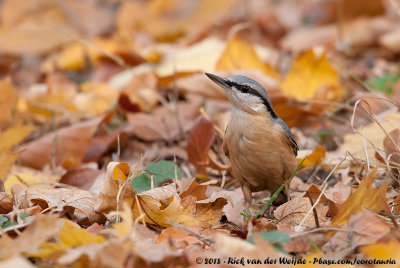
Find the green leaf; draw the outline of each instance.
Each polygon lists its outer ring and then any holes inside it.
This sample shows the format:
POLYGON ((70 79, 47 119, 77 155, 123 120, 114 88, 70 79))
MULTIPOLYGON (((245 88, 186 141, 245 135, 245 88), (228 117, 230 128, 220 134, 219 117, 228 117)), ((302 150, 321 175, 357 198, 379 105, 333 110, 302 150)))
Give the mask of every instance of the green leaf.
POLYGON ((369 79, 369 83, 372 85, 373 89, 375 89, 381 92, 385 93, 390 94, 393 92, 393 88, 396 82, 399 80, 400 76, 400 75, 397 75, 387 74, 381 77, 372 77, 369 79))
MULTIPOLYGON (((175 166, 174 162, 170 161, 161 161, 159 162, 151 163, 146 169, 144 173, 140 174, 133 178, 131 182, 132 187, 138 192, 146 191, 151 189, 151 177, 153 174, 153 181, 155 186, 169 179, 175 179, 175 166)), ((181 169, 176 165, 177 177, 180 181, 181 177, 181 169)))
MULTIPOLYGON (((17 224, 17 221, 11 220, 9 215, 0 215, 0 227, 4 229, 17 224)), ((17 216, 21 219, 23 219, 29 216, 29 213, 27 213, 26 212, 25 217, 23 212, 19 213, 17 213, 17 216)))
POLYGON ((262 238, 267 241, 271 242, 286 243, 290 241, 290 236, 286 233, 278 231, 272 230, 274 231, 262 232, 259 233, 262 238))

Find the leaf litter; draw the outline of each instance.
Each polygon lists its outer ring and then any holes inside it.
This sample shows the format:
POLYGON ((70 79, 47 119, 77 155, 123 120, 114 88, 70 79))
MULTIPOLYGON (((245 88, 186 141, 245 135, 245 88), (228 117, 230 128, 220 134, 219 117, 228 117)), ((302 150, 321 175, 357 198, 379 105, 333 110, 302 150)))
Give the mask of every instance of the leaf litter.
POLYGON ((324 261, 353 260, 400 260, 399 250, 400 180, 399 66, 397 61, 399 32, 397 22, 400 6, 394 1, 246 1, 119 1, 61 2, 50 0, 40 2, 5 0, 0 8, 2 23, 0 45, 2 78, 0 84, 0 266, 5 267, 135 267, 192 267, 204 264, 242 266, 241 261, 250 266, 259 267, 258 260, 269 266, 280 266, 282 258, 288 262, 310 261, 309 266, 322 266, 324 261), (204 71, 222 76, 245 75, 258 81, 267 90, 276 113, 291 127, 300 148, 297 159, 300 168, 287 186, 291 200, 277 207, 266 206, 274 192, 253 193, 253 206, 247 212, 240 186, 232 174, 229 159, 223 154, 223 135, 229 121, 231 108, 224 92, 205 77, 204 71))

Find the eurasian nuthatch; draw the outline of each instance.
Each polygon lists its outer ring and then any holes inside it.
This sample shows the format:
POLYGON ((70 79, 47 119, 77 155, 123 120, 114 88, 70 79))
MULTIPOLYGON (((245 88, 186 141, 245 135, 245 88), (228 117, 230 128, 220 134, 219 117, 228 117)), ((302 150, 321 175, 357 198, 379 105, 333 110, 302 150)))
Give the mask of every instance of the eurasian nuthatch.
MULTIPOLYGON (((272 107, 269 96, 263 87, 257 82, 245 76, 232 76, 225 79, 209 73, 205 73, 211 80, 222 87, 226 93, 229 100, 233 107, 229 123, 225 132, 223 147, 225 152, 229 158, 231 163, 233 174, 239 181, 243 192, 247 207, 247 209, 250 205, 252 200, 252 192, 267 190, 273 193, 283 184, 289 179, 297 164, 296 159, 298 148, 296 141, 291 131, 285 122, 279 118, 272 107)), ((285 189, 275 200, 274 205, 281 204, 287 201, 287 190, 285 189)))

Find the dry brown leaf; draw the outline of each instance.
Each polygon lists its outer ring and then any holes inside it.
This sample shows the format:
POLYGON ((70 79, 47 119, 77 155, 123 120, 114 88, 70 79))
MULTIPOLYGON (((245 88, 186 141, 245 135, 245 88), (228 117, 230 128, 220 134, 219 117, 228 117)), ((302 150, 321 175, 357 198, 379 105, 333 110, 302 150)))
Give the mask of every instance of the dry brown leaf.
MULTIPOLYGON (((214 224, 218 223, 223 213, 223 207, 227 204, 227 200, 223 198, 218 198, 215 200, 203 200, 196 203, 196 198, 192 196, 188 196, 182 200, 177 196, 173 195, 168 197, 169 203, 165 206, 163 203, 167 201, 156 197, 151 196, 143 192, 138 197, 141 209, 146 214, 144 218, 146 222, 166 227, 172 226, 169 219, 171 219, 180 224, 188 226, 207 228, 214 226, 214 224)), ((140 216, 140 212, 136 201, 133 207, 133 217, 136 218, 140 216)))
POLYGON ((179 195, 180 198, 183 199, 188 196, 195 196, 197 201, 207 199, 206 193, 207 189, 208 186, 200 184, 197 183, 195 178, 193 179, 192 179, 190 183, 185 190, 182 191, 179 195))
POLYGON ((326 239, 325 239, 323 234, 307 234, 303 236, 298 236, 300 232, 293 231, 294 227, 290 225, 282 224, 281 223, 278 227, 278 231, 284 232, 288 234, 289 235, 297 235, 288 242, 282 244, 283 248, 288 252, 293 253, 301 253, 312 252, 314 249, 313 245, 310 243, 310 239, 316 245, 320 248, 326 243, 326 239))
POLYGON ((6 214, 13 210, 13 203, 5 194, 1 193, 0 194, 0 214, 6 214))
POLYGON ((61 212, 66 207, 71 207, 79 210, 87 216, 90 222, 102 222, 105 220, 104 216, 100 213, 95 212, 94 207, 97 200, 97 196, 87 191, 77 189, 61 188, 52 189, 28 188, 28 189, 21 191, 14 197, 17 208, 24 208, 31 207, 33 203, 40 205, 43 209, 48 207, 56 209, 61 212))
POLYGON ((79 167, 84 156, 90 145, 93 136, 98 126, 105 118, 102 116, 66 127, 56 131, 56 133, 49 133, 40 138, 25 145, 22 153, 19 159, 22 165, 38 169, 41 169, 45 166, 53 163, 57 165, 62 165, 69 168, 74 167, 79 167))
POLYGON ((119 105, 124 109, 129 112, 140 112, 138 111, 148 112, 152 111, 158 103, 160 98, 157 89, 157 85, 158 81, 157 77, 153 71, 151 72, 145 72, 137 75, 133 77, 129 83, 122 91, 119 98, 119 105))
MULTIPOLYGON (((348 151, 354 156, 365 160, 366 156, 365 148, 366 146, 369 158, 374 156, 376 148, 383 151, 384 148, 383 143, 386 136, 384 131, 381 129, 377 123, 373 122, 364 127, 361 127, 357 129, 358 132, 363 134, 366 138, 365 145, 364 147, 364 138, 360 134, 356 133, 352 133, 344 135, 344 141, 339 147, 340 151, 344 152, 348 151), (369 143, 371 142, 374 146, 369 143)), ((389 133, 395 129, 400 125, 400 113, 392 113, 386 115, 380 123, 387 133, 389 133)))
POLYGON ((208 153, 213 142, 216 132, 213 123, 207 119, 201 114, 195 121, 187 139, 187 152, 189 161, 196 166, 197 172, 201 174, 207 174, 205 169, 209 164, 209 160, 208 153))
POLYGON ((362 245, 373 244, 390 232, 391 226, 381 218, 374 213, 370 211, 361 211, 351 215, 348 222, 345 226, 350 230, 355 230, 355 232, 350 231, 342 232, 337 232, 328 242, 324 247, 324 249, 336 252, 346 251, 349 253, 357 247, 362 245))
POLYGON ((180 123, 178 123, 178 119, 173 107, 167 107, 163 106, 155 109, 152 114, 139 113, 129 114, 127 116, 130 123, 133 128, 133 133, 140 138, 146 141, 163 140, 171 140, 177 137, 180 133, 180 124, 185 132, 192 127, 193 121, 199 113, 200 101, 201 100, 197 99, 186 102, 181 102, 176 105, 178 111, 180 123))
MULTIPOLYGON (((280 206, 274 211, 274 215, 278 220, 279 224, 299 225, 310 210, 310 212, 307 217, 304 221, 302 225, 309 228, 316 228, 316 223, 314 217, 313 211, 311 210, 312 206, 308 197, 295 197, 286 203, 280 206)), ((329 218, 326 216, 328 212, 329 208, 328 204, 324 204, 320 202, 316 205, 315 210, 317 211, 318 219, 319 224, 322 225, 329 222, 329 218)))
MULTIPOLYGON (((180 248, 185 248, 189 246, 197 243, 201 243, 201 241, 195 237, 194 236, 190 236, 188 233, 181 229, 176 227, 169 227, 163 230, 162 230, 161 234, 157 237, 156 242, 156 243, 160 243, 167 242, 171 240, 176 244, 174 245, 180 248)), ((201 229, 198 227, 187 227, 189 230, 195 233, 199 234, 199 233, 201 229)))
POLYGON ((388 154, 398 154, 393 156, 395 160, 397 158, 398 161, 400 150, 400 129, 398 128, 396 129, 395 129, 389 133, 388 132, 389 136, 386 136, 383 142, 384 147, 386 150, 388 154))
POLYGON ((73 186, 83 190, 89 190, 101 172, 101 170, 97 169, 89 168, 85 168, 81 168, 71 169, 66 172, 61 178, 59 182, 65 184, 73 186))
POLYGON ((10 258, 24 252, 26 253, 36 251, 38 246, 56 234, 59 228, 58 222, 59 222, 58 216, 53 214, 37 215, 35 220, 31 223, 23 233, 15 239, 11 239, 8 235, 3 235, 0 239, 0 259, 3 260, 10 258))
MULTIPOLYGON (((232 259, 236 258, 240 261, 243 257, 245 266, 252 267, 259 267, 261 264, 253 264, 255 265, 247 264, 246 260, 251 259, 249 260, 257 259, 264 260, 268 258, 271 259, 277 259, 284 256, 284 255, 276 250, 272 244, 262 239, 259 235, 255 234, 255 244, 250 244, 245 240, 225 235, 220 234, 216 236, 216 246, 217 252, 223 253, 227 255, 232 259)), ((268 267, 280 267, 278 263, 275 265, 269 263, 268 267)))
POLYGON ((379 43, 389 50, 394 52, 399 54, 400 50, 398 45, 400 41, 400 32, 399 30, 396 30, 386 33, 379 38, 379 43))
POLYGON ((1 261, 0 262, 0 266, 6 268, 12 268, 16 267, 23 268, 32 268, 36 267, 29 261, 25 258, 21 256, 17 256, 1 261))
POLYGON ((371 187, 373 183, 376 178, 377 172, 377 167, 369 173, 366 178, 363 179, 358 189, 353 193, 350 196, 341 206, 337 214, 334 218, 332 224, 338 225, 342 225, 346 223, 350 217, 352 215, 360 211, 365 208, 377 211, 379 211, 385 207, 387 203, 386 197, 385 195, 387 191, 388 187, 388 183, 383 184, 379 189, 371 187))
POLYGON ((58 259, 58 263, 62 265, 75 265, 79 264, 83 267, 114 267, 116 268, 124 266, 126 260, 128 256, 132 253, 133 243, 128 240, 123 240, 111 239, 103 243, 83 245, 69 250, 63 255, 58 259), (90 264, 88 265, 86 257, 88 259, 90 264))
MULTIPOLYGON (((123 187, 123 183, 129 175, 130 171, 129 164, 122 162, 111 162, 107 165, 107 169, 101 190, 95 206, 95 211, 99 211, 105 213, 112 211, 117 209, 117 197, 120 187, 123 187)), ((124 185, 125 188, 120 189, 124 189, 121 202, 121 208, 123 203, 128 203, 130 207, 132 206, 135 194, 136 194, 133 188, 130 183, 124 185)))

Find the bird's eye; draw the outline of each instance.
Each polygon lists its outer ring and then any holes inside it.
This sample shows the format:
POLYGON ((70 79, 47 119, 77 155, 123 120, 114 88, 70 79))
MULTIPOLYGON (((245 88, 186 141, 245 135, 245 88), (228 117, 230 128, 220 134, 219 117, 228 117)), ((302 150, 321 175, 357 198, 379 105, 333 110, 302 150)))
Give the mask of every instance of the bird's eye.
POLYGON ((241 89, 242 92, 245 93, 249 92, 250 91, 250 87, 248 86, 242 86, 241 89))

